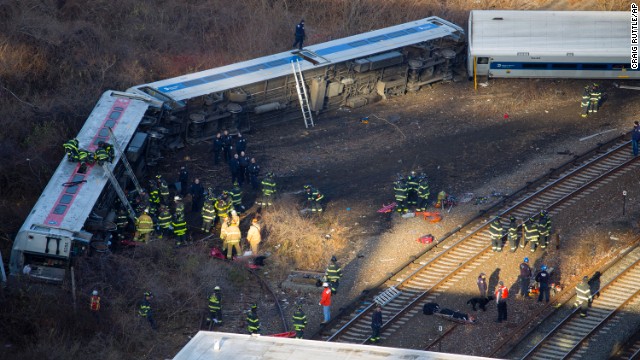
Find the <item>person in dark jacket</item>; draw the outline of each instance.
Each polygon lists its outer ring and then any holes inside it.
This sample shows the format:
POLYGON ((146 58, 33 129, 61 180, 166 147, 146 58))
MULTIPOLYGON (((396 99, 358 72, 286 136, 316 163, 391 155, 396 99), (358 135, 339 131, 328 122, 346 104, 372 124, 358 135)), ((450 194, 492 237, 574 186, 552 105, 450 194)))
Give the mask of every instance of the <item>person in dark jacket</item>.
POLYGON ((305 37, 306 37, 304 23, 305 25, 304 20, 301 20, 299 24, 296 25, 295 32, 295 41, 292 46, 292 48, 295 48, 297 45, 299 50, 302 50, 305 37))
POLYGON ((479 290, 480 296, 480 297, 485 298, 487 297, 487 292, 488 286, 487 288, 486 274, 481 272, 477 279, 477 285, 479 290))
POLYGON ((260 171, 260 167, 257 163, 255 158, 251 158, 250 163, 247 169, 247 171, 250 181, 251 185, 254 190, 258 190, 260 185, 260 181, 259 183, 258 178, 260 171))
POLYGON ((382 320, 382 310, 380 305, 377 305, 374 310, 371 323, 372 333, 371 337, 369 338, 369 342, 376 343, 380 341, 380 335, 379 337, 381 327, 383 323, 382 320))
POLYGON ((228 130, 224 130, 221 138, 222 142, 223 149, 223 155, 225 162, 229 162, 231 159, 231 152, 233 148, 233 139, 231 135, 229 134, 228 130))
POLYGON ((634 126, 632 132, 632 139, 631 137, 632 145, 632 152, 634 157, 638 156, 638 151, 639 153, 638 147, 638 143, 640 140, 640 124, 638 121, 634 121, 634 126))
POLYGON ((198 178, 195 178, 194 182, 191 186, 190 191, 192 198, 192 212, 196 213, 200 213, 203 205, 205 191, 198 178))
POLYGON ((238 183, 241 187, 243 185, 245 178, 249 181, 249 175, 247 170, 250 164, 251 159, 244 151, 240 151, 238 155, 238 159, 240 167, 239 173, 238 176, 238 183))
POLYGON ((238 133, 235 142, 236 153, 239 154, 242 152, 246 151, 247 145, 247 141, 245 137, 239 132, 238 133))
POLYGON ((238 154, 234 154, 232 158, 228 162, 231 175, 231 182, 232 184, 237 182, 240 183, 239 178, 241 169, 238 154))
POLYGON ((189 173, 185 166, 182 166, 179 173, 179 181, 181 185, 181 190, 180 192, 183 197, 187 194, 188 190, 189 178, 189 173))
POLYGON ((214 155, 214 165, 218 165, 220 162, 220 156, 223 150, 223 146, 222 135, 219 131, 213 141, 213 150, 212 148, 214 155))
POLYGON ((529 263, 529 258, 525 257, 519 267, 520 273, 519 277, 520 283, 520 294, 522 298, 528 298, 529 289, 530 281, 532 276, 532 272, 530 267, 528 263, 529 263))
POLYGON ((550 275, 547 271, 547 266, 542 264, 541 271, 535 276, 535 281, 539 283, 539 291, 538 302, 541 302, 544 296, 545 301, 548 303, 550 294, 549 283, 550 275))

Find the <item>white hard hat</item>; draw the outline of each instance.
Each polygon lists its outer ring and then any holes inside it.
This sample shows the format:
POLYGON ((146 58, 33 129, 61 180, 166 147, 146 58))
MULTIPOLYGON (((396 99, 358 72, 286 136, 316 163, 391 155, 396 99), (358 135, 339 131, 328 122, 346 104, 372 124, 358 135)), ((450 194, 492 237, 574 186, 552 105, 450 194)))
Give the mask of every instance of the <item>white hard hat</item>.
POLYGON ((237 212, 234 210, 232 210, 231 213, 232 216, 237 216, 237 212))
POLYGON ((96 296, 97 294, 98 296, 98 291, 97 290, 93 290, 92 295, 96 296))
POLYGON ((181 200, 180 196, 175 196, 174 199, 176 201, 181 200))
POLYGON ((323 285, 323 287, 327 287, 330 285, 326 282, 324 282, 323 285))

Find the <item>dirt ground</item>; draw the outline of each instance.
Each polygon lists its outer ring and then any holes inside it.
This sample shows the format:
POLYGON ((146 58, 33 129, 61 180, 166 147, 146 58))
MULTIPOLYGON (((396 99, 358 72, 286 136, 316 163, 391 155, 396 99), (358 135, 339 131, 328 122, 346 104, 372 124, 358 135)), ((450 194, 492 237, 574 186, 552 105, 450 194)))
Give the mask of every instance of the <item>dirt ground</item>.
MULTIPOLYGON (((345 272, 340 293, 334 300, 334 312, 358 296, 362 291, 387 277, 395 269, 423 250, 416 238, 427 233, 442 236, 497 199, 490 196, 493 192, 509 194, 558 165, 596 145, 630 130, 638 107, 633 101, 636 92, 614 88, 611 82, 602 82, 608 98, 598 114, 581 119, 579 101, 585 81, 561 80, 491 80, 475 92, 472 83, 465 81, 435 85, 419 92, 358 109, 343 109, 318 116, 315 128, 304 129, 302 120, 276 125, 252 123, 254 130, 248 135, 248 154, 257 158, 264 172, 274 171, 280 194, 297 194, 307 182, 319 188, 327 197, 326 217, 337 217, 342 225, 348 228, 349 248, 336 254, 345 272), (392 184, 397 174, 406 174, 413 170, 426 173, 430 178, 432 200, 438 191, 443 190, 459 198, 468 193, 489 198, 488 204, 476 205, 473 200, 445 213, 442 223, 431 225, 416 219, 404 219, 375 213, 380 207, 393 201, 392 184), (366 116, 368 125, 361 121, 366 116)), ((562 228, 565 241, 582 242, 591 250, 570 251, 575 256, 569 260, 561 251, 530 255, 533 262, 550 262, 557 268, 574 269, 573 274, 563 274, 560 280, 568 282, 588 269, 589 257, 604 258, 608 252, 608 248, 593 246, 593 240, 602 238, 596 227, 607 227, 625 242, 633 238, 636 231, 634 219, 638 212, 635 176, 627 176, 625 180, 629 191, 626 219, 613 215, 613 208, 619 208, 618 187, 609 186, 597 204, 612 214, 597 222, 577 217, 595 205, 578 204, 571 216, 560 216, 553 221, 556 228, 562 228)), ((302 302, 309 318, 308 334, 315 332, 321 319, 321 310, 317 303, 321 291, 299 292, 281 290, 282 273, 270 273, 268 265, 261 272, 279 293, 283 306, 290 314, 296 301, 302 302)), ((200 158, 192 157, 192 176, 202 176, 207 183, 224 188, 231 184, 226 166, 213 167, 206 153, 209 143, 194 146, 200 158)), ((454 286, 451 291, 455 299, 442 299, 454 303, 456 309, 466 310, 465 300, 474 295, 475 272, 464 286, 454 286)), ((506 267, 500 278, 513 280, 524 253, 505 255, 506 267)), ((427 331, 424 335, 388 346, 422 348, 434 336, 427 331)), ((481 346, 465 348, 455 347, 443 350, 486 356, 481 346)), ((265 333, 281 332, 278 320, 264 317, 265 333)), ((481 344, 494 343, 506 334, 497 331, 481 344)), ((319 270, 315 264, 305 268, 289 270, 319 270)), ((425 329, 424 319, 414 325, 425 329)), ((318 239, 331 248, 331 240, 318 239)), ((177 157, 195 151, 187 149, 177 157)), ((225 328, 221 331, 243 331, 225 328)))

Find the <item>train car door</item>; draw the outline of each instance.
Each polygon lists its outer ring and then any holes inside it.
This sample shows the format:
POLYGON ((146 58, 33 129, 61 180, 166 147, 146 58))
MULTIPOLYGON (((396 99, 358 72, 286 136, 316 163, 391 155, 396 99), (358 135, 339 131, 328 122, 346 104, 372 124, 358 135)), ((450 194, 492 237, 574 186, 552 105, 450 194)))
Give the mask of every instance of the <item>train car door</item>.
POLYGON ((475 72, 476 76, 488 76, 490 67, 489 61, 489 57, 479 56, 474 58, 476 59, 475 67, 475 72))

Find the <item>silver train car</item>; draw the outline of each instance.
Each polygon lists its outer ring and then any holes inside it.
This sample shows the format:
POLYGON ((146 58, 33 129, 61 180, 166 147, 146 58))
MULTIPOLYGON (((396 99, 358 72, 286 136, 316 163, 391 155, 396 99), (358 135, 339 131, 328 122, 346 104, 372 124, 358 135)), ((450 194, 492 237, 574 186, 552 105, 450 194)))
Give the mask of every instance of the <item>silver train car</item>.
POLYGON ((493 78, 563 78, 606 79, 640 79, 639 71, 631 69, 631 25, 629 12, 591 11, 521 11, 493 10, 485 11, 475 10, 470 12, 468 27, 467 73, 470 80, 478 76, 493 78))

